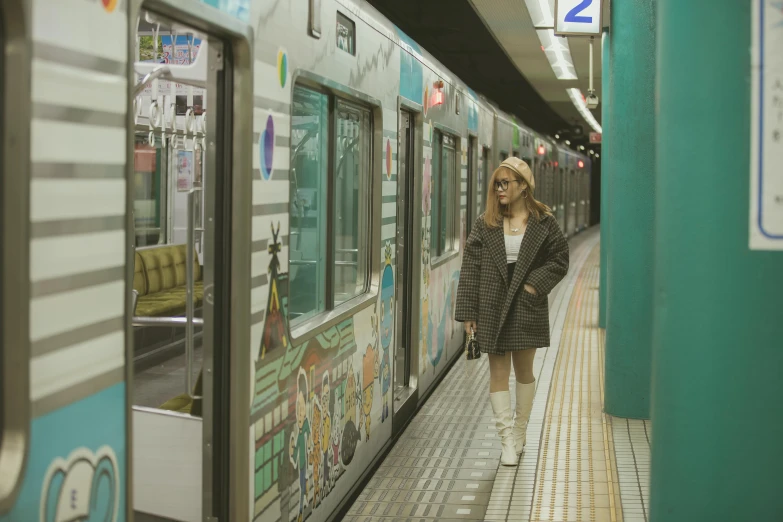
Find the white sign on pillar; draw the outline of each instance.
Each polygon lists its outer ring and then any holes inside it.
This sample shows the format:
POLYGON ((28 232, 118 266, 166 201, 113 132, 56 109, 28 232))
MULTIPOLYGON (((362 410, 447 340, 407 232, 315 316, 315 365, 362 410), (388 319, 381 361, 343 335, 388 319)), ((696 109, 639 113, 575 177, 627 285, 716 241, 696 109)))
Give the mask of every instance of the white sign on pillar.
POLYGON ((780 51, 783 46, 783 11, 766 0, 754 0, 752 14, 751 103, 750 194, 749 249, 754 250, 783 250, 783 151, 783 55, 780 51))
POLYGON ((602 0, 555 0, 555 23, 554 32, 557 35, 568 36, 600 36, 602 32, 602 0))

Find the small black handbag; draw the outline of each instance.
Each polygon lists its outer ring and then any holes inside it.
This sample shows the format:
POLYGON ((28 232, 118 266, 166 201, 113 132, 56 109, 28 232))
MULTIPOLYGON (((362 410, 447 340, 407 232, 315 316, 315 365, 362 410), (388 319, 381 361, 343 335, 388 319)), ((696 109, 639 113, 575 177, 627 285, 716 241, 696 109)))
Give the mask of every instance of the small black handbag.
POLYGON ((467 338, 466 345, 466 356, 467 360, 475 360, 480 358, 481 354, 478 341, 475 337, 475 332, 471 331, 467 338))

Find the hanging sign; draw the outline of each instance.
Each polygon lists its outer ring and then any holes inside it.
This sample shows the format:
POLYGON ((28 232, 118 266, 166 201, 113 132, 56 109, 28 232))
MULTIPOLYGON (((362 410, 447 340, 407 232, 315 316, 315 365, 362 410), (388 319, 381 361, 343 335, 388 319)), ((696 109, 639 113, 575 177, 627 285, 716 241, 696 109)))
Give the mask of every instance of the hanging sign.
POLYGON ((602 141, 602 133, 594 132, 590 132, 589 135, 589 142, 595 144, 600 144, 602 141))
POLYGON ((185 150, 177 150, 176 159, 177 183, 177 192, 187 192, 193 188, 193 173, 194 169, 193 160, 193 152, 185 150))
POLYGON ((749 248, 753 250, 783 250, 783 172, 780 167, 783 162, 783 54, 779 53, 783 45, 783 12, 773 2, 754 0, 752 17, 751 93, 750 206, 749 248))
POLYGON ((555 0, 555 23, 554 34, 560 36, 600 36, 602 33, 602 0, 555 0))

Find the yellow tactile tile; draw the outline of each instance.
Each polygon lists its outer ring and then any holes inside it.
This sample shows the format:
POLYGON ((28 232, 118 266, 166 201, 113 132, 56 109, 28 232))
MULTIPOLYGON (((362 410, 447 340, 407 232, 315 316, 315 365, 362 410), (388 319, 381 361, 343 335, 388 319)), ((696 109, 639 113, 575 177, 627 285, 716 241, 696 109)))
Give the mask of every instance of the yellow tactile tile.
POLYGON ((603 337, 597 325, 598 302, 599 248, 595 247, 589 256, 576 283, 567 314, 551 385, 544 422, 531 512, 529 518, 530 522, 623 522, 620 504, 610 420, 603 412, 603 337))

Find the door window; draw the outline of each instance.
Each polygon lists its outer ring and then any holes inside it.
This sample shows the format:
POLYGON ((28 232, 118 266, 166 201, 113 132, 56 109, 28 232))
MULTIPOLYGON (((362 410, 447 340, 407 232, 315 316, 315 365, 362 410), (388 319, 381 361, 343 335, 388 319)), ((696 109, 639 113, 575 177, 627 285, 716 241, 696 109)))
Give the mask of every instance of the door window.
POLYGON ((431 254, 436 258, 444 255, 454 249, 455 224, 454 226, 456 203, 455 195, 456 177, 456 142, 453 137, 437 132, 436 146, 433 152, 434 171, 432 176, 431 237, 431 254))

